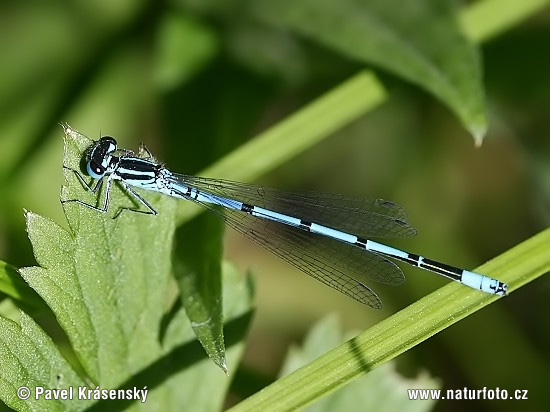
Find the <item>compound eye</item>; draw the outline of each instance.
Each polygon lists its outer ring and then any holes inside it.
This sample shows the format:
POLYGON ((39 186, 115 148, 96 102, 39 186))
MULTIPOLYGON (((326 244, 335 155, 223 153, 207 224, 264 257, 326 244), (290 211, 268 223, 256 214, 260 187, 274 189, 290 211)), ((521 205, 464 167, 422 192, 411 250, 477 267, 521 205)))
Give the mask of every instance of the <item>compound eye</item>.
POLYGON ((98 179, 102 178, 105 173, 105 169, 102 165, 95 162, 91 161, 87 163, 87 171, 88 175, 94 179, 98 179))

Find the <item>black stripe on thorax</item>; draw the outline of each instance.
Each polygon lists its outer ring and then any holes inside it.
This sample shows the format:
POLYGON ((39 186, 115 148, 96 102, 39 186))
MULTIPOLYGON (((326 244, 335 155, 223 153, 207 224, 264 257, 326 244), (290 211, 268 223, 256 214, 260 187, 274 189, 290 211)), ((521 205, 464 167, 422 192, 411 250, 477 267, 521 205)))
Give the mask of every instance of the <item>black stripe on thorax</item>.
POLYGON ((145 159, 131 158, 120 158, 117 168, 115 172, 121 179, 139 181, 152 181, 156 180, 160 172, 160 166, 145 159))
POLYGON ((161 166, 158 164, 146 159, 132 158, 128 158, 122 157, 119 159, 118 168, 120 169, 124 169, 137 172, 138 173, 153 173, 157 174, 161 166))
POLYGON ((126 181, 132 181, 130 180, 139 181, 155 181, 156 179, 156 175, 144 174, 130 173, 132 172, 117 171, 117 175, 122 179, 126 181))

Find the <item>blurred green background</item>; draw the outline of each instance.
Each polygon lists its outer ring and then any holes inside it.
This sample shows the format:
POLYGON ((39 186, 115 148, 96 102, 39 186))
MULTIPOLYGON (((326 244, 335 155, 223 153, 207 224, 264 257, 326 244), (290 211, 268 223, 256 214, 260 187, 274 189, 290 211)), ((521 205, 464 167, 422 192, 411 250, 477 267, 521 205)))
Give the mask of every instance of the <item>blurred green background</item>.
MULTIPOLYGON (((49 1, 2 2, 0 6, 0 189, 0 259, 19 267, 35 264, 24 227, 23 207, 66 225, 58 199, 62 178, 62 121, 94 139, 106 133, 116 137, 122 147, 135 148, 142 141, 173 170, 183 173, 196 173, 355 74, 364 66, 312 41, 282 30, 271 28, 254 19, 238 1, 202 3, 191 0, 149 2, 125 0, 114 2, 49 1)), ((550 226, 550 145, 548 121, 550 114, 550 11, 545 8, 481 45, 490 128, 482 147, 476 149, 472 138, 449 111, 427 93, 385 72, 377 72, 390 94, 382 105, 261 178, 260 183, 278 187, 309 189, 387 198, 405 206, 420 234, 415 238, 394 241, 392 245, 464 268, 473 268, 550 226)), ((411 377, 423 369, 442 379, 444 388, 482 388, 529 389, 529 397, 543 406, 550 363, 549 299, 550 281, 546 275, 399 357, 399 370, 411 377)), ((228 229, 225 255, 256 276, 256 313, 243 363, 234 374, 233 398, 245 397, 274 379, 290 343, 299 341, 314 321, 327 313, 338 312, 346 328, 365 329, 446 283, 437 276, 404 266, 407 281, 401 288, 376 287, 385 305, 381 312, 363 306, 313 280, 228 229)), ((511 402, 468 402, 470 410, 511 410, 511 402)), ((462 403, 439 402, 435 410, 462 410, 462 403)))

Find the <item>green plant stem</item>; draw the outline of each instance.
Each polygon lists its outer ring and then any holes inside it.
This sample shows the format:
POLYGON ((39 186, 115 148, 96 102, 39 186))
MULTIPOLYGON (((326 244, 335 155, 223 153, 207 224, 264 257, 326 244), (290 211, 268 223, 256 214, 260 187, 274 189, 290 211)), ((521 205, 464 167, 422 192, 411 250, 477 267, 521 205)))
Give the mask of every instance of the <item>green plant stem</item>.
MULTIPOLYGON (((306 150, 383 102, 386 96, 385 90, 374 74, 368 71, 361 71, 345 82, 299 111, 258 136, 201 172, 200 176, 211 177, 223 177, 227 179, 241 181, 251 181, 282 164, 298 154, 306 150)), ((182 202, 178 212, 178 224, 191 218, 201 211, 198 207, 190 207, 189 202, 182 202)))
MULTIPOLYGON (((207 177, 221 177, 232 180, 248 182, 277 167, 330 135, 335 131, 363 115, 384 102, 388 97, 385 90, 373 72, 364 70, 299 111, 251 140, 198 174, 207 177)), ((548 4, 548 0, 487 0, 479 1, 464 9, 460 15, 465 30, 472 40, 480 42, 494 36, 538 11, 548 4)), ((203 209, 183 201, 178 208, 178 225, 200 213, 203 209)))
POLYGON ((466 7, 460 15, 464 29, 471 39, 476 42, 485 41, 517 25, 527 18, 548 5, 548 0, 486 0, 475 2, 467 8, 466 7))
MULTIPOLYGON (((498 297, 471 290, 459 284, 453 283, 443 287, 374 326, 351 340, 320 357, 306 366, 279 380, 232 408, 230 412, 257 411, 288 411, 304 407, 320 397, 330 393, 355 378, 364 374, 433 336, 437 333, 498 299, 498 297)), ((550 229, 547 229, 478 268, 479 272, 507 281, 512 291, 540 276, 550 271, 550 229)))

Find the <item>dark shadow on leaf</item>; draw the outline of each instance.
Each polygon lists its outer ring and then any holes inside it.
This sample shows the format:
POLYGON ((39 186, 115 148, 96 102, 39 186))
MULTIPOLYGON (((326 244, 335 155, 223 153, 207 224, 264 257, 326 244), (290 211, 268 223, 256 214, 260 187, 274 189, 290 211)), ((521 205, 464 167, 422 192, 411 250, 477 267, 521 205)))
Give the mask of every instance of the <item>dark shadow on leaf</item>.
MULTIPOLYGON (((183 344, 177 347, 168 354, 162 357, 152 364, 115 389, 134 389, 141 390, 145 387, 150 392, 163 383, 169 377, 191 366, 208 357, 198 340, 194 340, 183 344)), ((231 320, 225 324, 224 330, 226 346, 229 348, 243 340, 246 334, 252 318, 253 311, 251 310, 231 320)), ((97 412, 107 410, 114 412, 126 410, 135 400, 100 400, 88 409, 89 412, 97 412)))
POLYGON ((164 342, 164 340, 168 327, 174 318, 179 312, 181 310, 182 306, 181 298, 177 298, 171 308, 162 318, 160 323, 159 334, 158 338, 162 345, 164 342))
POLYGON ((374 368, 372 364, 364 359, 363 350, 359 348, 361 347, 357 341, 357 337, 354 337, 347 342, 346 341, 346 346, 348 346, 357 359, 360 365, 362 370, 367 373, 373 370, 374 368))

